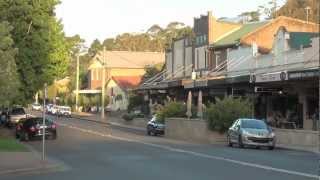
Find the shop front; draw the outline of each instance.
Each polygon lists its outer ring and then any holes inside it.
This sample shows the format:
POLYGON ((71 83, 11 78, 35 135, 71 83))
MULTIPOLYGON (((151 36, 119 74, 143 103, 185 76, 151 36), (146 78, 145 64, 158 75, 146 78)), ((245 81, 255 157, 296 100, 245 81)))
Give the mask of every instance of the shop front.
POLYGON ((271 74, 269 78, 268 75, 263 75, 263 78, 257 76, 254 82, 255 90, 255 118, 264 119, 273 127, 286 129, 293 129, 316 130, 319 122, 318 112, 319 106, 319 82, 316 75, 312 76, 306 76, 302 74, 296 74, 302 72, 289 72, 285 74, 281 73, 276 74, 271 74))

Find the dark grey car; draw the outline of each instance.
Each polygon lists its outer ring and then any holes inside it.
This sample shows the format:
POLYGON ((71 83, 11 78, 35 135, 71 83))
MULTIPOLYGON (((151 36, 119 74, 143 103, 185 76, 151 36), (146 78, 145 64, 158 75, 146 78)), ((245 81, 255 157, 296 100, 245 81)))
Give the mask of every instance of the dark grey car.
POLYGON ((241 148, 245 146, 266 147, 267 147, 271 150, 274 149, 276 142, 276 138, 274 133, 272 130, 264 121, 255 119, 237 119, 229 129, 227 134, 228 144, 230 147, 234 144, 238 144, 241 148))
POLYGON ((156 116, 153 116, 151 120, 148 122, 147 127, 147 134, 150 135, 154 136, 159 135, 164 135, 165 129, 165 125, 157 120, 156 116))

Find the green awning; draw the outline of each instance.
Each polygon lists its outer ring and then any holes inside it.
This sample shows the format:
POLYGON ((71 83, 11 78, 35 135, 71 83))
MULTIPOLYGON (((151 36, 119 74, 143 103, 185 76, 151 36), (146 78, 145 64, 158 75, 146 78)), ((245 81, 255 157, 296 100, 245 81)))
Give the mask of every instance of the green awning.
POLYGON ((289 43, 290 47, 296 49, 300 49, 301 45, 303 47, 308 47, 310 46, 312 41, 310 40, 314 37, 319 36, 319 33, 315 33, 301 32, 290 32, 290 38, 289 43))

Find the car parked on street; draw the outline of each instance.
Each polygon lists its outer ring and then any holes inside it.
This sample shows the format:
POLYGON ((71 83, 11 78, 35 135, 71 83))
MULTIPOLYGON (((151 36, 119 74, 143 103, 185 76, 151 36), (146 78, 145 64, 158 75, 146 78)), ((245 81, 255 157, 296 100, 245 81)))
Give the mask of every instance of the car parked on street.
POLYGON ((154 115, 151 120, 147 123, 147 134, 150 135, 155 136, 160 135, 164 135, 165 127, 165 125, 157 120, 157 117, 154 115))
POLYGON ((39 104, 35 103, 31 105, 32 110, 39 111, 43 110, 42 109, 42 106, 39 104))
POLYGON ((50 114, 54 115, 58 115, 59 113, 59 107, 57 105, 53 105, 50 109, 50 114))
POLYGON ((235 144, 239 144, 237 145, 242 148, 245 146, 253 146, 258 148, 263 147, 268 147, 272 151, 275 147, 276 141, 276 137, 274 132, 273 131, 264 121, 256 119, 237 119, 228 130, 227 135, 228 145, 232 147, 234 143, 235 144))
POLYGON ((70 117, 71 115, 71 107, 67 106, 58 106, 58 115, 66 116, 70 117))
POLYGON ((8 127, 11 127, 17 124, 22 119, 27 117, 27 115, 23 107, 16 107, 12 108, 9 112, 9 114, 7 124, 8 127))
POLYGON ((41 137, 43 134, 43 128, 45 128, 45 134, 46 138, 55 139, 57 138, 57 125, 52 121, 48 119, 45 120, 45 126, 43 126, 43 118, 41 117, 31 117, 29 118, 25 118, 23 119, 17 124, 15 133, 16 137, 17 138, 18 138, 22 141, 27 141, 37 137, 41 137))
POLYGON ((51 114, 52 112, 52 107, 55 105, 51 104, 47 104, 45 109, 46 113, 51 114))

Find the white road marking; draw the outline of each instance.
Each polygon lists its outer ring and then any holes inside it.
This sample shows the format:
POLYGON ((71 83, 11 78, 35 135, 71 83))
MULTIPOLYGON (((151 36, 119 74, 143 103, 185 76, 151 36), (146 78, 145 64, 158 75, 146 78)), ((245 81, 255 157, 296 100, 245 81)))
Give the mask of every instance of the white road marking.
POLYGON ((272 171, 293 175, 305 177, 318 179, 320 176, 312 174, 294 171, 278 168, 276 168, 269 166, 241 161, 231 159, 217 156, 214 156, 202 153, 175 148, 169 146, 150 143, 147 143, 142 141, 126 138, 115 136, 109 134, 105 134, 90 130, 88 130, 74 126, 62 123, 57 123, 61 126, 64 126, 73 129, 86 133, 92 134, 104 137, 106 137, 118 140, 137 143, 153 147, 164 149, 170 151, 187 154, 199 157, 217 160, 224 161, 228 162, 245 166, 257 168, 272 171))

